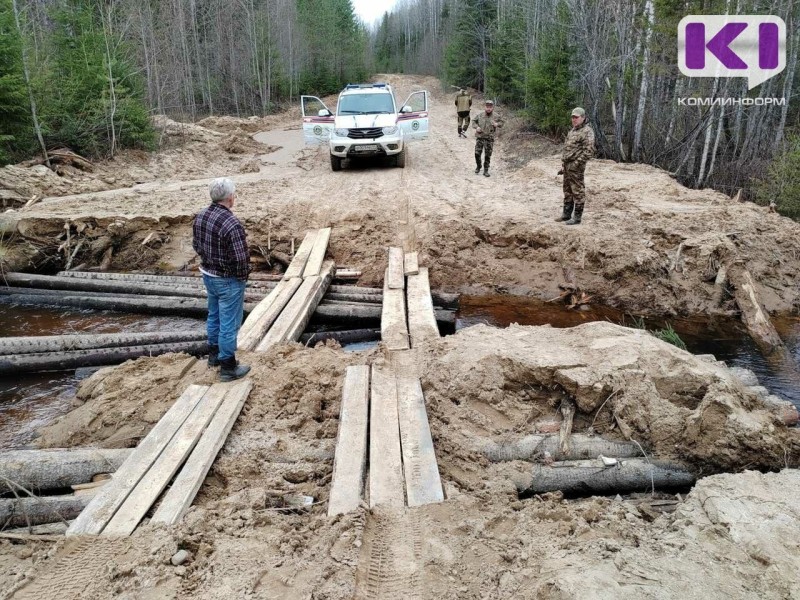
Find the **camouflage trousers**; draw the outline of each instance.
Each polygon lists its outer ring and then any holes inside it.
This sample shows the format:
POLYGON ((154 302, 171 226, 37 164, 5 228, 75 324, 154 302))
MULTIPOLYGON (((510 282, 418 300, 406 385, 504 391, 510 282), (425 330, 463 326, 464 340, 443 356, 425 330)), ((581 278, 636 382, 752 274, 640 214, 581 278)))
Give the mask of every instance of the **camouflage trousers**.
POLYGON ((485 152, 485 159, 483 165, 484 170, 488 170, 490 166, 493 150, 494 138, 489 138, 479 137, 476 142, 475 151, 475 155, 477 167, 481 169, 481 155, 485 152))
POLYGON ((585 185, 584 180, 585 164, 571 163, 564 163, 563 184, 564 202, 569 203, 573 202, 577 206, 583 206, 585 202, 585 185))
POLYGON ((457 120, 458 132, 465 132, 468 130, 470 123, 470 111, 457 111, 457 120))

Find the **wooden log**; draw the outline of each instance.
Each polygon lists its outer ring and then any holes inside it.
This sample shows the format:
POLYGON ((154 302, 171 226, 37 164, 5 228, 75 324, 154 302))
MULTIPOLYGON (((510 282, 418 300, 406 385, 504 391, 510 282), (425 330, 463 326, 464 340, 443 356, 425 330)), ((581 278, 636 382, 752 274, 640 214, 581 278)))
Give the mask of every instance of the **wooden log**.
POLYGON ((286 280, 282 280, 272 291, 267 298, 261 301, 246 319, 238 335, 238 350, 254 350, 270 328, 275 322, 302 284, 302 278, 293 278, 286 280))
POLYGON ((6 355, 0 357, 0 376, 7 376, 19 373, 72 370, 82 367, 117 364, 144 356, 157 356, 169 353, 184 353, 196 356, 208 353, 207 341, 191 341, 162 344, 157 344, 123 347, 103 348, 49 353, 6 355))
POLYGON ((390 351, 410 349, 408 332, 404 289, 390 289, 388 268, 385 275, 384 299, 381 317, 381 326, 382 340, 390 351))
POLYGON ((177 431, 147 472, 131 491, 125 501, 102 531, 102 536, 126 536, 132 533, 163 491, 194 448, 204 430, 211 421, 232 386, 220 383, 212 386, 177 431))
POLYGON ((629 442, 619 442, 607 440, 600 437, 592 437, 574 433, 571 437, 570 449, 568 454, 562 454, 559 441, 559 436, 551 435, 529 435, 517 440, 496 442, 485 438, 477 438, 474 445, 471 449, 482 454, 494 462, 521 460, 542 461, 549 455, 553 460, 580 460, 597 458, 601 455, 614 458, 632 458, 641 456, 641 452, 636 444, 629 442))
POLYGON ((328 247, 329 240, 331 232, 331 228, 319 229, 316 235, 313 247, 303 271, 303 278, 315 276, 319 276, 322 268, 323 263, 328 247))
POLYGON ((613 494, 640 491, 649 491, 651 487, 662 488, 688 487, 695 483, 695 478, 683 465, 657 461, 649 461, 642 459, 625 459, 612 466, 605 466, 601 460, 556 462, 549 466, 535 465, 530 477, 517 483, 519 493, 526 495, 540 494, 555 491, 561 491, 566 494, 580 496, 589 496, 599 494, 613 494))
POLYGON ((365 365, 347 367, 343 389, 332 481, 328 507, 328 516, 343 514, 357 510, 360 505, 364 487, 366 470, 370 383, 369 384, 370 367, 365 365))
POLYGON ((224 399, 213 419, 203 434, 150 521, 173 526, 179 522, 191 505, 217 455, 224 444, 248 397, 253 385, 251 380, 244 380, 228 386, 224 399))
POLYGON ((404 254, 402 248, 393 247, 388 248, 388 266, 385 277, 388 284, 388 289, 405 289, 404 264, 404 254))
MULTIPOLYGON (((141 273, 126 273, 92 272, 74 270, 76 271, 60 271, 56 276, 65 278, 104 281, 123 281, 147 284, 170 285, 204 287, 201 272, 190 275, 161 275, 141 273)), ((284 276, 280 275, 273 281, 262 281, 254 279, 248 280, 247 284, 248 288, 252 287, 261 288, 271 288, 284 276)))
MULTIPOLYGON (((203 286, 189 285, 174 283, 167 284, 147 282, 133 282, 121 280, 108 280, 75 278, 14 273, 8 273, 5 279, 7 284, 14 287, 89 292, 99 292, 111 294, 189 297, 194 298, 205 298, 208 294, 203 286)), ((249 291, 246 295, 246 299, 260 299, 264 296, 263 292, 249 291)))
POLYGON ((0 526, 13 527, 24 527, 28 525, 39 525, 43 524, 61 522, 76 518, 94 498, 90 495, 76 495, 29 497, 24 497, 20 494, 20 498, 0 498, 0 526))
POLYGON ((399 428, 396 381, 394 372, 387 366, 379 367, 373 364, 371 377, 370 433, 369 506, 384 505, 395 507, 403 507, 405 503, 404 485, 399 428))
POLYGON ((102 532, 106 525, 125 501, 132 490, 144 476, 185 421, 209 389, 207 386, 190 385, 141 442, 134 451, 120 467, 109 484, 102 487, 92 501, 75 520, 67 531, 67 536, 85 534, 97 535, 102 532))
POLYGON ((284 279, 290 279, 296 277, 302 277, 304 269, 314 245, 317 233, 316 231, 308 231, 298 250, 295 254, 293 259, 283 276, 284 279))
POLYGON ((407 287, 408 319, 408 326, 412 348, 427 341, 440 338, 429 287, 428 268, 420 268, 418 274, 408 276, 407 287))
POLYGON ((344 293, 337 293, 329 292, 324 296, 324 300, 330 300, 341 301, 351 303, 365 303, 378 305, 382 304, 383 297, 382 294, 366 294, 344 293))
POLYGON ((255 349, 262 352, 279 343, 290 341, 298 341, 321 299, 330 285, 335 267, 333 261, 327 261, 323 267, 320 276, 314 276, 306 278, 273 325, 255 349))
POLYGON ((63 294, 57 295, 15 294, 11 296, 3 296, 0 300, 17 304, 29 306, 56 306, 83 309, 108 310, 141 314, 160 315, 173 315, 202 318, 207 315, 207 300, 192 298, 178 298, 158 296, 144 296, 133 298, 84 296, 63 294))
POLYGON ((85 334, 47 336, 12 337, 0 338, 0 355, 41 353, 46 352, 60 352, 78 350, 133 346, 166 343, 201 341, 206 340, 206 332, 202 330, 176 331, 137 333, 85 334))
POLYGON ((405 376, 397 376, 397 397, 400 433, 407 502, 409 508, 444 501, 444 496, 427 416, 422 389, 418 378, 405 376))
MULTIPOLYGON (((320 321, 347 323, 372 323, 381 320, 383 308, 370 303, 352 304, 335 304, 324 301, 319 304, 314 314, 320 321)), ((455 311, 436 309, 434 311, 437 322, 447 325, 455 325, 455 311)))
POLYGON ((30 450, 11 450, 0 453, 0 494, 13 493, 24 495, 20 487, 37 493, 41 490, 60 489, 91 482, 94 476, 101 473, 113 473, 131 453, 132 449, 108 449, 88 448, 30 450))
POLYGON ((784 349, 783 343, 762 305, 753 279, 748 270, 741 265, 734 265, 729 268, 728 273, 729 280, 735 288, 734 297, 741 312, 741 317, 749 332, 761 349, 768 354, 777 350, 784 349))
POLYGON ((325 331, 310 333, 306 333, 301 336, 300 342, 305 345, 314 345, 320 342, 328 340, 336 340, 340 345, 381 341, 381 335, 380 329, 355 329, 357 330, 334 331, 325 331))

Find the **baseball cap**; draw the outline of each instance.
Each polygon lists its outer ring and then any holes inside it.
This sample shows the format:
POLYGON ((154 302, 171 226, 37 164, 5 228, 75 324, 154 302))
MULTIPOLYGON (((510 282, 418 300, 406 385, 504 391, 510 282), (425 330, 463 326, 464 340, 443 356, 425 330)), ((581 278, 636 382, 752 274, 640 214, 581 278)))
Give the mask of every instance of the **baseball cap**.
POLYGON ((580 107, 576 107, 572 112, 571 114, 572 116, 585 117, 585 111, 584 109, 580 107))
POLYGON ((487 99, 485 102, 486 105, 494 105, 494 101, 490 99, 487 99))

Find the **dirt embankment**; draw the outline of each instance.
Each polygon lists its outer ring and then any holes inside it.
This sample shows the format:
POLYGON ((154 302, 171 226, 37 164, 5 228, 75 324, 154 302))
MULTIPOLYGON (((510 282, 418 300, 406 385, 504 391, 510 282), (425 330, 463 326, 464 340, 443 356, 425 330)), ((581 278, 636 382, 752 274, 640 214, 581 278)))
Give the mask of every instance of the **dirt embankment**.
MULTIPOLYGON (((236 211, 246 224, 254 250, 270 241, 286 251, 309 228, 332 225, 331 252, 336 262, 364 270, 364 285, 379 284, 383 271, 381 259, 388 244, 400 244, 420 251, 420 259, 430 267, 433 286, 453 290, 531 294, 548 299, 559 295, 559 284, 570 283, 594 296, 594 301, 649 315, 690 315, 728 313, 736 309, 725 281, 714 285, 721 268, 744 263, 757 283, 757 289, 769 313, 797 312, 800 307, 800 283, 795 265, 800 257, 800 224, 749 203, 740 203, 712 190, 688 190, 659 169, 595 159, 587 166, 587 205, 584 224, 576 228, 553 222, 562 205, 557 146, 524 131, 513 118, 499 136, 490 179, 474 176, 473 142, 456 137, 451 96, 441 92, 435 79, 409 76, 386 76, 402 100, 411 90, 427 88, 431 91, 431 134, 429 140, 412 145, 406 169, 390 169, 375 163, 353 164, 337 174, 330 171, 326 148, 303 149, 298 109, 263 119, 209 118, 194 126, 165 121, 161 128, 176 147, 147 158, 145 166, 122 156, 73 181, 49 174, 57 183, 36 183, 37 176, 21 176, 18 166, 0 170, 0 177, 24 182, 22 196, 35 193, 62 196, 1 217, 0 229, 12 229, 17 221, 20 232, 42 229, 28 221, 48 220, 50 232, 33 240, 39 245, 49 243, 55 250, 63 241, 64 223, 71 219, 108 218, 124 221, 138 217, 178 220, 164 231, 175 243, 150 254, 136 264, 152 268, 183 267, 191 262, 190 232, 184 221, 207 203, 207 178, 228 174, 237 180, 239 199, 236 211), (246 135, 255 131, 269 132, 274 144, 298 149, 278 162, 270 162, 269 148, 246 141, 246 135), (134 187, 80 195, 81 191, 113 188, 102 181, 105 168, 120 182, 148 182, 134 187)), ((116 242, 112 269, 128 268, 130 251, 142 242, 133 234, 116 242)), ((23 256, 15 265, 31 268, 23 256)), ((40 168, 22 170, 38 174, 40 168)))
MULTIPOLYGON (((144 526, 127 542, 108 548, 108 567, 93 574, 86 591, 94 597, 205 597, 321 598, 384 597, 394 575, 406 569, 395 597, 445 598, 639 598, 643 588, 654 598, 693 597, 692 591, 701 581, 707 598, 782 598, 800 582, 796 575, 800 560, 793 536, 800 519, 794 500, 800 487, 797 469, 766 475, 752 472, 704 478, 674 513, 661 515, 658 502, 674 502, 674 495, 623 501, 603 498, 566 502, 557 494, 519 501, 514 481, 532 470, 529 462, 492 463, 476 449, 478 439, 515 440, 557 420, 560 401, 573 398, 578 407, 574 430, 639 441, 650 457, 685 461, 698 473, 795 466, 800 462, 800 434, 782 425, 725 367, 680 351, 644 333, 605 323, 591 323, 567 331, 548 327, 470 328, 423 348, 418 363, 447 502, 402 513, 380 510, 326 518, 344 367, 380 359, 381 349, 358 355, 329 345, 310 349, 295 344, 241 357, 253 365, 254 387, 241 416, 189 514, 180 526, 165 531, 144 526), (316 503, 308 513, 295 514, 284 506, 286 496, 311 495, 316 503), (191 552, 190 562, 176 569, 168 560, 180 547, 191 552)), ((188 370, 185 355, 136 360, 98 373, 81 385, 75 410, 41 432, 40 445, 134 446, 189 382, 213 383, 216 373, 198 362, 188 370)), ((32 591, 44 583, 59 559, 68 565, 87 551, 65 548, 51 557, 38 545, 19 547, 3 543, 0 553, 0 581, 12 584, 30 575, 32 591)))

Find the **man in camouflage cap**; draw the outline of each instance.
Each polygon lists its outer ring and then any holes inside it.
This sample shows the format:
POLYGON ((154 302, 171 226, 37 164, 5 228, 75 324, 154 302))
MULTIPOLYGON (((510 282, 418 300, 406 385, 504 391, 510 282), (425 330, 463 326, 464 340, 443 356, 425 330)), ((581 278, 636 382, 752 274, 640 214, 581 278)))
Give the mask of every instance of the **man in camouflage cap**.
POLYGON ((503 126, 503 120, 493 114, 494 102, 490 99, 485 101, 485 112, 477 115, 472 121, 473 126, 476 130, 477 138, 475 150, 475 155, 477 167, 474 173, 479 174, 483 165, 484 177, 489 177, 489 171, 494 141, 494 135, 497 129, 503 126), (485 151, 485 159, 482 166, 481 157, 485 151))
POLYGON ((470 120, 470 111, 472 104, 472 97, 466 90, 461 88, 455 98, 455 103, 457 114, 457 129, 459 137, 463 137, 466 138, 466 132, 469 126, 470 120))
POLYGON ((557 223, 565 221, 567 225, 576 225, 581 223, 585 200, 585 192, 584 175, 586 163, 594 155, 594 134, 592 128, 586 123, 585 109, 578 107, 573 110, 571 115, 572 127, 567 136, 562 154, 562 169, 558 172, 563 175, 563 182, 564 200, 562 216, 556 219, 557 223))

